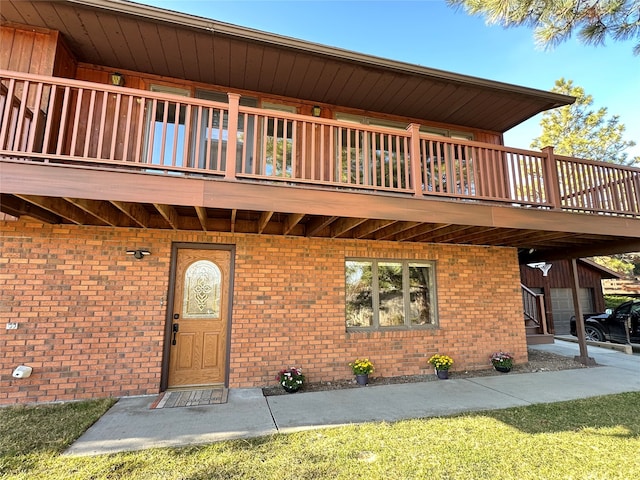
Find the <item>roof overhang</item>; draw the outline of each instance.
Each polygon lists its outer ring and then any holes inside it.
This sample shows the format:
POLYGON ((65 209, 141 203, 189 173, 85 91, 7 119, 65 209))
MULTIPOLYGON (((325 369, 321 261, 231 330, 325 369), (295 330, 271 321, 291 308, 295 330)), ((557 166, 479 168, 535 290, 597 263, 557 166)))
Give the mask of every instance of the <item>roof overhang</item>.
POLYGON ((0 18, 3 23, 29 25, 61 32, 79 61, 118 69, 129 70, 281 96, 410 118, 499 132, 504 132, 543 111, 573 103, 574 97, 444 71, 359 53, 233 25, 213 20, 122 0, 98 0, 26 1, 9 0, 2 2, 0 18))

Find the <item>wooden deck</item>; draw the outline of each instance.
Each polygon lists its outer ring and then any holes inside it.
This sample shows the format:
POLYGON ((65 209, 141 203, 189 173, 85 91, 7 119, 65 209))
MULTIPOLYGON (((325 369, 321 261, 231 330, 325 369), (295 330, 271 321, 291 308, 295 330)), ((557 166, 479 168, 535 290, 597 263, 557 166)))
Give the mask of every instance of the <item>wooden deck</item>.
POLYGON ((45 222, 147 228, 164 228, 405 241, 464 243, 512 246, 525 250, 627 251, 640 248, 640 169, 594 161, 554 155, 552 148, 539 152, 425 134, 416 123, 404 129, 383 128, 242 106, 238 94, 229 94, 227 103, 216 102, 67 79, 0 71, 0 163, 2 167, 2 212, 14 216, 29 215, 45 222))

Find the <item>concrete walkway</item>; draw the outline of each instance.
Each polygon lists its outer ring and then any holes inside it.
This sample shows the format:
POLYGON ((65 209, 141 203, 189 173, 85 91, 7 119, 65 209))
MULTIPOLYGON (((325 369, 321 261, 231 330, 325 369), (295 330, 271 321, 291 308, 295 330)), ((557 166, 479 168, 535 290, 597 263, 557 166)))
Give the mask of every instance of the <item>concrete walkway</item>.
MULTIPOLYGON (((174 447, 261 436, 312 428, 376 421, 395 421, 403 419, 449 415, 462 412, 505 408, 640 390, 640 356, 590 346, 587 353, 601 366, 585 369, 505 375, 359 388, 264 397, 260 389, 246 389, 230 390, 227 404, 153 410, 149 408, 157 396, 122 398, 97 422, 66 451, 70 455, 93 455, 160 447, 174 447)), ((571 357, 578 354, 578 345, 557 340, 555 344, 531 347, 571 357)))

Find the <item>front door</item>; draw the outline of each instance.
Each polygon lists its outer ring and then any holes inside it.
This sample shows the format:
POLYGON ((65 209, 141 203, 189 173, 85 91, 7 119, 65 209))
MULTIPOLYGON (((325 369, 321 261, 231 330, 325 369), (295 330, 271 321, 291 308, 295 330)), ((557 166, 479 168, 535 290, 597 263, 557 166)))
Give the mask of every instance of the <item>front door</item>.
POLYGON ((197 249, 180 248, 177 252, 169 362, 168 388, 195 386, 224 385, 226 376, 227 342, 231 264, 231 252, 227 250, 197 249))

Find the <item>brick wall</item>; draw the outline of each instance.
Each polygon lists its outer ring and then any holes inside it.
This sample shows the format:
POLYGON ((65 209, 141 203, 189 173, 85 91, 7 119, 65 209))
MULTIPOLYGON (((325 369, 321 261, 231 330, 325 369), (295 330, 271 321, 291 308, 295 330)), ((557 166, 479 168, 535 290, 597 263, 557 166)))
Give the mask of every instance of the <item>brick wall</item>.
POLYGON ((0 404, 52 401, 158 393, 160 383, 172 241, 236 244, 234 299, 229 367, 231 388, 273 385, 275 373, 284 366, 301 365, 311 382, 351 377, 348 363, 359 356, 367 356, 376 364, 376 376, 429 373, 426 361, 432 353, 447 353, 455 359, 454 369, 486 368, 490 352, 504 348, 516 354, 516 361, 526 361, 526 342, 523 324, 516 251, 505 248, 397 244, 390 242, 308 239, 304 238, 72 226, 51 226, 21 221, 0 223, 0 292, 0 352, 0 404), (439 329, 367 333, 346 333, 344 323, 344 257, 436 260, 439 329), (11 372, 19 364, 33 366, 33 375, 26 379, 13 379, 11 372), (148 248, 153 254, 139 261, 125 253, 130 248, 148 248), (4 322, 18 322, 18 330, 4 330, 4 322))

